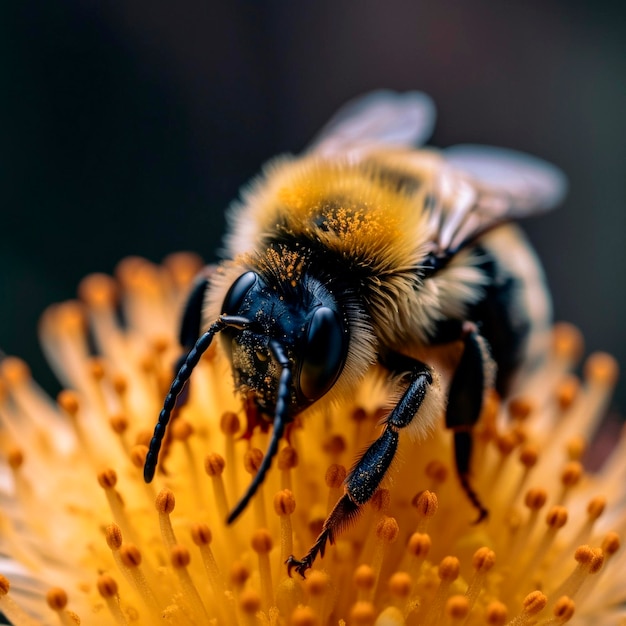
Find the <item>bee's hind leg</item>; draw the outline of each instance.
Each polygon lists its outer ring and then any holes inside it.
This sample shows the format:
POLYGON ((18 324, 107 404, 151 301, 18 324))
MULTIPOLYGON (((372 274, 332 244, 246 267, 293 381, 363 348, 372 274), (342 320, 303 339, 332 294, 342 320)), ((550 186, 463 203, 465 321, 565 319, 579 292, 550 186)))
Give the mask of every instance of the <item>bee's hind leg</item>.
POLYGON ((470 471, 473 443, 472 429, 480 417, 485 391, 493 386, 495 375, 495 365, 491 357, 487 342, 478 332, 474 324, 467 324, 464 339, 464 350, 455 372, 450 386, 446 411, 446 427, 453 430, 455 463, 458 476, 462 487, 471 503, 478 510, 478 517, 474 523, 478 523, 487 517, 488 512, 470 483, 470 471))
POLYGON ((289 575, 294 568, 302 577, 312 565, 318 554, 323 556, 327 543, 333 544, 336 536, 350 524, 358 515, 362 506, 372 498, 390 467, 397 451, 399 439, 399 431, 408 426, 416 415, 432 382, 432 376, 428 367, 417 361, 402 356, 403 361, 412 367, 407 377, 409 385, 398 403, 386 419, 383 432, 370 446, 356 463, 345 482, 345 492, 325 521, 321 532, 312 547, 302 559, 298 560, 291 556, 286 560, 289 575))

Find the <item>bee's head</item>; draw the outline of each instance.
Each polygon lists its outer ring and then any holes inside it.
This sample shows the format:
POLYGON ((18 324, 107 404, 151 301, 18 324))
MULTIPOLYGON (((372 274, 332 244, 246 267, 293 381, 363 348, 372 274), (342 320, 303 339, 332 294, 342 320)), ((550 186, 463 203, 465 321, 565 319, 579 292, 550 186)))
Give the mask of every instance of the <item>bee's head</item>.
POLYGON ((233 316, 248 321, 240 326, 228 326, 221 333, 222 344, 231 361, 236 386, 243 394, 251 392, 262 415, 271 420, 275 417, 277 400, 280 395, 287 403, 287 418, 292 417, 328 392, 340 375, 346 360, 348 345, 348 331, 335 298, 322 283, 308 276, 303 276, 297 289, 284 289, 265 280, 254 271, 248 271, 235 280, 226 295, 222 308, 224 316, 233 316), (291 372, 290 389, 280 389, 281 371, 286 368, 291 372))
POLYGON ((266 454, 257 473, 243 496, 228 517, 229 524, 243 511, 263 480, 277 451, 286 426, 294 416, 328 392, 342 372, 348 353, 348 331, 335 297, 321 282, 305 275, 294 289, 284 288, 252 271, 248 271, 236 279, 228 291, 219 318, 213 322, 185 357, 165 399, 149 448, 144 468, 144 478, 149 483, 153 478, 161 445, 172 411, 193 370, 218 332, 231 362, 236 386, 243 394, 252 395, 261 415, 274 424, 266 454))

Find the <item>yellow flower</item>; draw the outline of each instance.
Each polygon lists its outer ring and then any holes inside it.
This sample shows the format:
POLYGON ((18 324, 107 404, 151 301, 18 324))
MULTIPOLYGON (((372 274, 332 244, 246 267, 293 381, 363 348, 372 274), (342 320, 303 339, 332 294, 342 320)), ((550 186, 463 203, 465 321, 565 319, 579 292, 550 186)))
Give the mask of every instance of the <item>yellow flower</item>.
POLYGON ((175 333, 178 313, 199 261, 190 255, 173 255, 160 267, 135 258, 120 263, 115 280, 101 274, 88 277, 79 288, 80 300, 50 307, 41 321, 41 336, 45 351, 65 388, 54 403, 35 385, 24 362, 6 357, 0 364, 1 471, 0 554, 0 608, 14 624, 249 624, 411 624, 430 625, 619 624, 626 614, 626 558, 618 543, 626 530, 626 438, 622 437, 601 468, 593 473, 584 470, 582 456, 603 415, 617 372, 613 359, 600 353, 588 358, 582 383, 571 373, 582 350, 579 334, 566 324, 555 327, 553 348, 540 372, 526 383, 518 396, 503 403, 492 397, 475 432, 474 485, 491 512, 485 523, 473 524, 475 513, 453 474, 450 434, 441 427, 417 445, 405 442, 401 461, 357 521, 315 563, 305 579, 288 576, 285 561, 289 555, 302 556, 312 544, 328 512, 342 493, 342 482, 356 455, 374 438, 389 401, 387 383, 382 373, 372 370, 350 399, 328 413, 305 415, 290 432, 265 483, 241 518, 230 527, 223 521, 257 469, 269 436, 258 429, 245 438, 246 420, 218 346, 206 353, 191 379, 188 400, 172 424, 155 482, 147 486, 141 477, 146 448, 178 355, 175 333))

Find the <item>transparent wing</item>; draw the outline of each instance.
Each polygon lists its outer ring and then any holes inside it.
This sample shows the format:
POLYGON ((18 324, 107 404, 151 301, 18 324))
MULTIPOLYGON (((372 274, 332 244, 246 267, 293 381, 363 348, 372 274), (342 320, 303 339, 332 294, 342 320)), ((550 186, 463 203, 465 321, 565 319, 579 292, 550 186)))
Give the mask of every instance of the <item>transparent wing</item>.
POLYGON ((314 139, 309 147, 309 151, 326 156, 342 155, 347 153, 357 155, 366 150, 383 146, 417 146, 423 144, 430 136, 434 127, 436 116, 435 105, 429 96, 421 92, 398 93, 386 90, 372 92, 352 100, 339 109, 314 139))
POLYGON ((446 163, 451 167, 449 175, 443 175, 441 180, 442 202, 437 213, 439 239, 437 243, 440 251, 444 250, 453 254, 488 230, 501 223, 552 209, 562 201, 566 194, 568 186, 567 179, 563 172, 553 165, 536 157, 507 149, 476 145, 460 145, 443 150, 446 163))

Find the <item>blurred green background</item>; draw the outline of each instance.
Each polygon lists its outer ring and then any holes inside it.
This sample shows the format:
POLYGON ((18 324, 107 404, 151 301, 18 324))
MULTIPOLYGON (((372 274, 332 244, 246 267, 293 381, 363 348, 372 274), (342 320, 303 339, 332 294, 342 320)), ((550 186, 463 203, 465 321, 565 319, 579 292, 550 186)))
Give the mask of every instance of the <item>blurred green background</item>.
MULTIPOLYGON (((174 250, 193 250, 212 260, 224 229, 224 208, 265 160, 282 151, 299 151, 342 101, 374 88, 421 89, 433 95, 440 110, 434 145, 475 142, 507 146, 537 154, 559 165, 571 179, 571 193, 564 208, 524 224, 543 259, 554 298, 556 318, 575 322, 585 334, 588 350, 607 349, 626 365, 626 187, 625 182, 626 42, 622 4, 597 1, 374 1, 323 0, 315 2, 173 2, 67 0, 1 2, 0 17, 2 134, 0 150, 0 347, 27 360, 41 383, 54 394, 58 388, 41 355, 36 336, 37 319, 48 303, 73 297, 78 280, 91 271, 111 272, 119 259, 132 253, 157 261, 174 250)), ((626 385, 622 382, 613 408, 623 415, 626 409, 626 385)))

